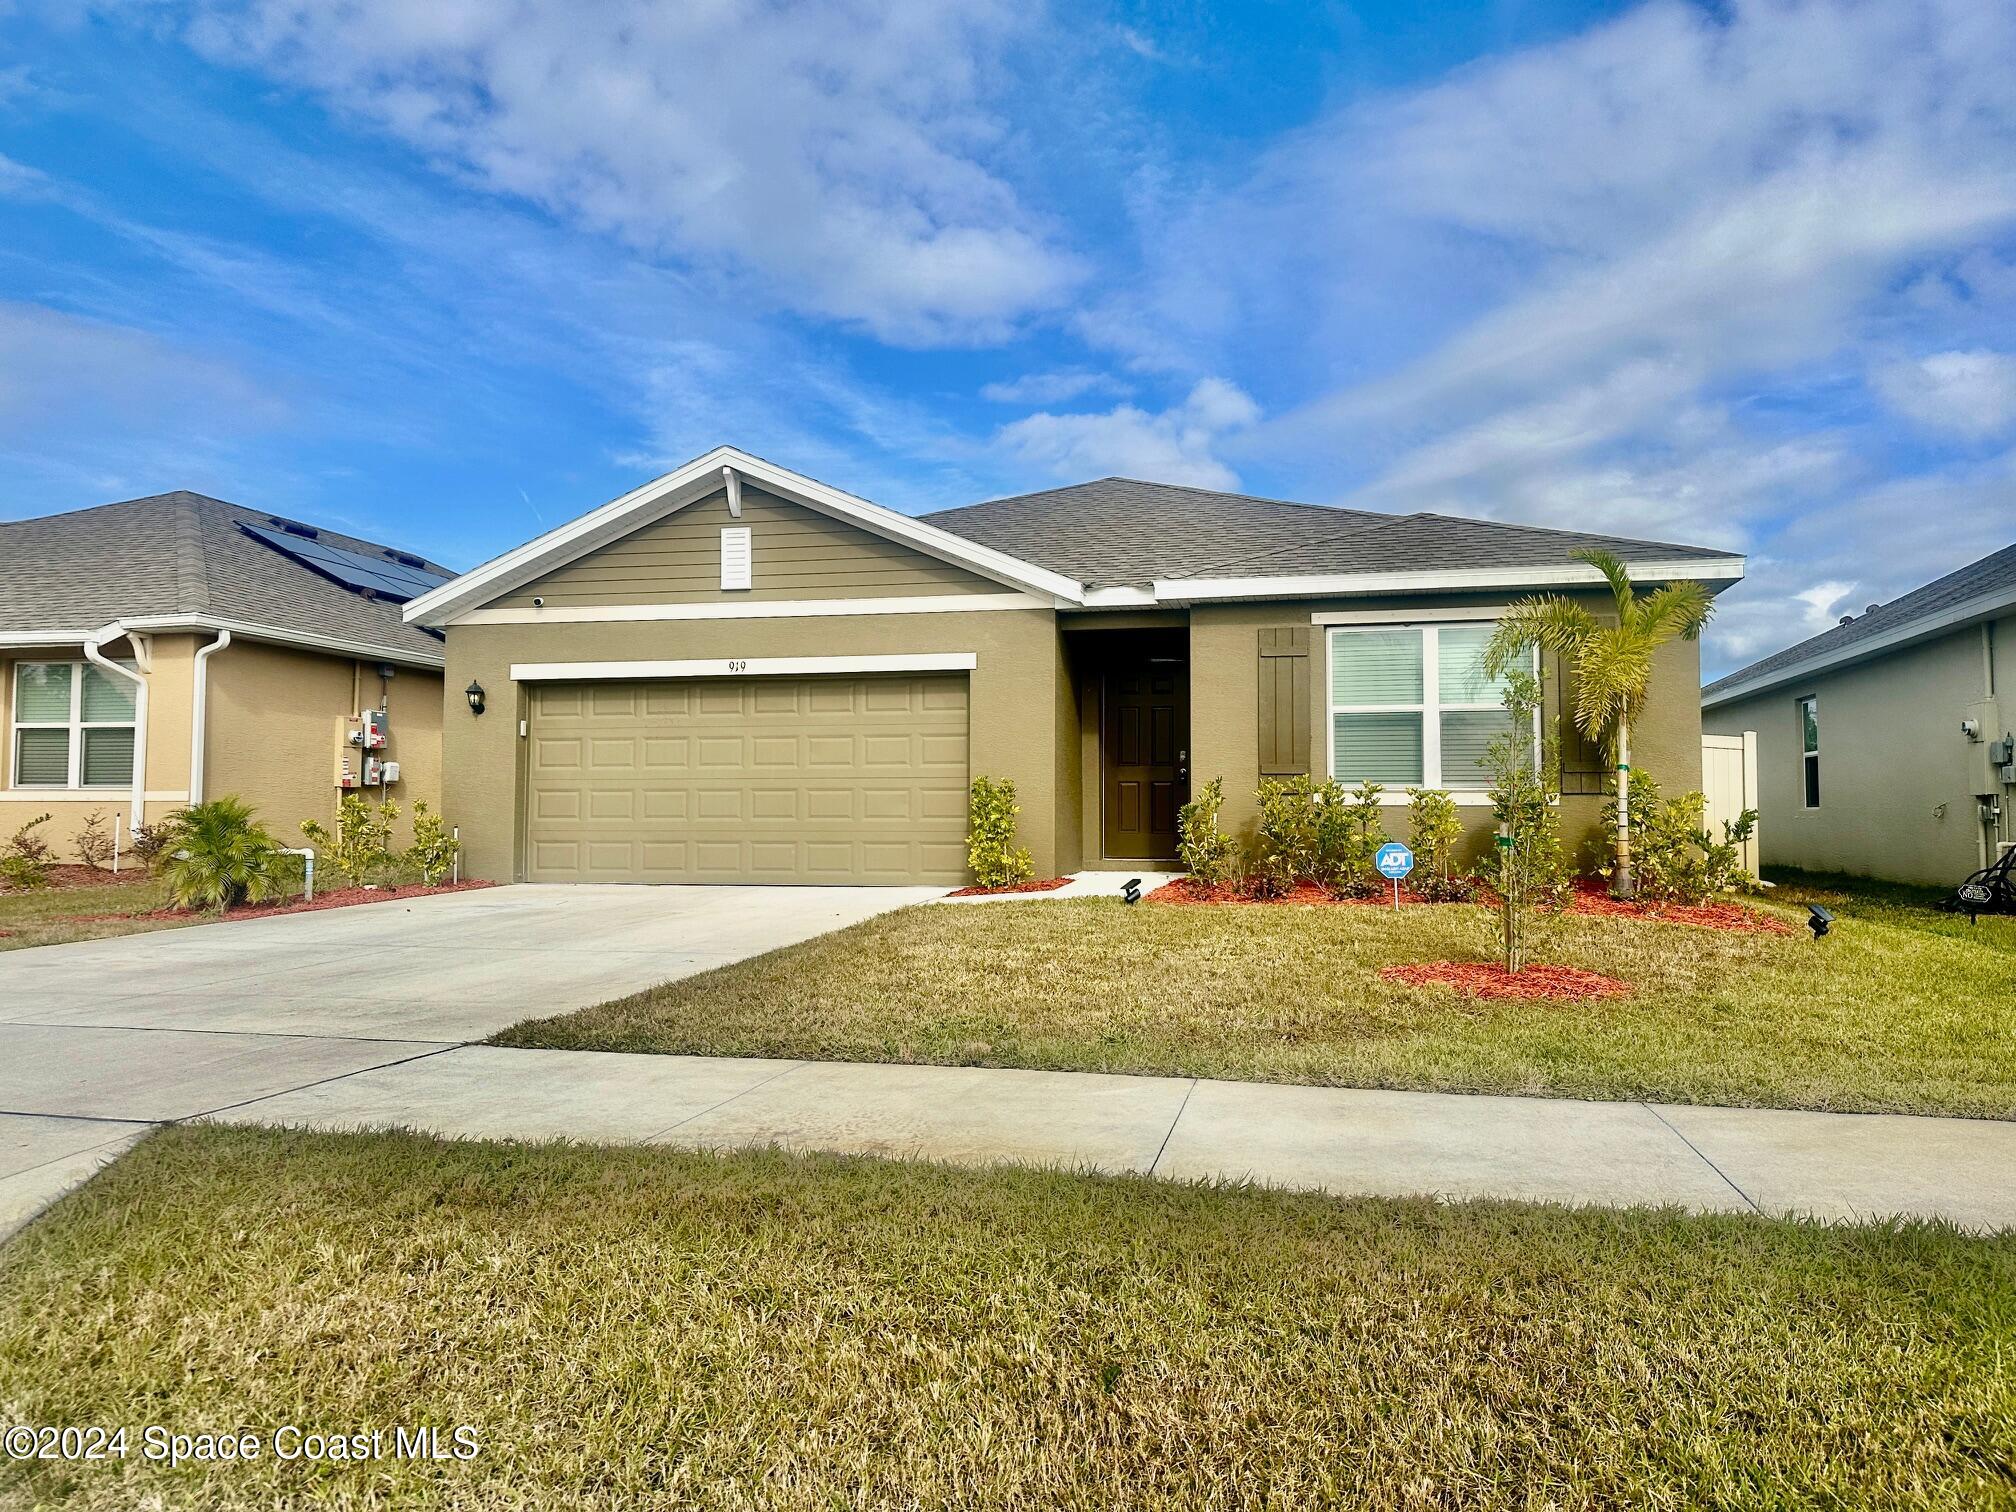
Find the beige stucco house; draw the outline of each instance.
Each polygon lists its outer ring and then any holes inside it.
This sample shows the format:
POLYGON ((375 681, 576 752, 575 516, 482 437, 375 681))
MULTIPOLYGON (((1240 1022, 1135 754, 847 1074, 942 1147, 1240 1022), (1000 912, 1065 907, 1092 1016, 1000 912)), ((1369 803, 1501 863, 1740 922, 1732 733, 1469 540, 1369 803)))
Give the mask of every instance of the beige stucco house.
POLYGON ((177 492, 0 525, 0 726, 7 733, 0 796, 0 841, 39 813, 53 816, 41 831, 69 862, 79 826, 94 812, 121 834, 201 799, 232 794, 248 802, 282 843, 299 844, 299 821, 333 816, 345 760, 350 782, 386 774, 364 760, 397 762, 397 780, 382 789, 398 801, 441 800, 442 647, 440 637, 402 619, 402 603, 451 576, 446 568, 392 548, 192 493, 177 492), (380 710, 386 743, 367 753, 346 738, 366 710, 380 710))
POLYGON ((2016 840, 2016 752, 2011 751, 2011 726, 2016 724, 2016 544, 1885 604, 1873 605, 1822 633, 1721 678, 1703 690, 1703 726, 1710 734, 1756 733, 1759 830, 1763 863, 1935 884, 1953 885, 2016 840))
MULTIPOLYGON (((1538 589, 1606 598, 1572 550, 1603 544, 1650 582, 1690 576, 1720 587, 1741 577, 1741 560, 1700 549, 1425 515, 1399 517, 1113 479, 911 518, 732 448, 720 448, 413 601, 406 617, 447 634, 446 807, 461 825, 469 873, 498 881, 957 883, 965 877, 966 785, 977 774, 1015 781, 1022 837, 1042 874, 1166 861, 1174 854, 1177 810, 1198 782, 1222 777, 1232 823, 1248 824, 1262 776, 1333 772, 1345 778, 1446 787, 1486 826, 1478 752, 1506 717, 1474 662, 1502 606, 1538 589)), ((1639 761, 1677 788, 1699 786, 1698 648, 1683 642, 1662 651, 1651 708, 1638 733, 1639 761)), ((1596 822, 1601 761, 1578 746, 1567 759, 1571 827, 1596 822)))

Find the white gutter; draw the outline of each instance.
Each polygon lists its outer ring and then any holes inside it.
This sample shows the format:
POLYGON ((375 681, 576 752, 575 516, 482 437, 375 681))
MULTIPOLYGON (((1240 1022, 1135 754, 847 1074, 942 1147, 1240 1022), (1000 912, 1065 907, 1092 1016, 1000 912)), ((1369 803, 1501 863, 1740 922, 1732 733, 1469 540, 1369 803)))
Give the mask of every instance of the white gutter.
MULTIPOLYGON (((189 632, 229 632, 237 639, 315 651, 350 659, 373 661, 429 670, 442 670, 446 656, 366 642, 286 630, 198 614, 129 617, 118 622, 124 629, 158 633, 189 632)), ((0 630, 0 648, 79 645, 90 633, 82 630, 17 632, 0 630)))
POLYGON ((131 794, 128 823, 130 828, 144 824, 149 679, 143 674, 152 667, 144 639, 116 620, 83 640, 83 649, 87 659, 104 670, 132 683, 136 690, 131 794), (105 656, 102 651, 102 644, 123 637, 132 641, 141 672, 132 671, 105 656))
POLYGON ((1963 602, 1944 611, 1905 622, 1884 632, 1826 650, 1703 696, 1702 706, 1705 710, 1743 699, 1820 673, 1879 655, 2016 609, 2016 586, 2009 586, 1963 602))
POLYGON ((195 652, 193 668, 191 747, 188 784, 188 801, 192 806, 203 802, 207 705, 207 664, 209 657, 231 645, 232 631, 219 630, 216 640, 195 652))

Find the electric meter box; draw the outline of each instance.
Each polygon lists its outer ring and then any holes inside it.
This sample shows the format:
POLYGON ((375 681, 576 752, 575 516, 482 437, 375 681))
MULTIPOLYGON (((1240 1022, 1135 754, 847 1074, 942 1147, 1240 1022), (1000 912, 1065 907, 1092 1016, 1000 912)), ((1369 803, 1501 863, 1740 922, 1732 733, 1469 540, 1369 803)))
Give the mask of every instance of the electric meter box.
POLYGON ((381 775, 383 783, 388 785, 397 784, 400 780, 400 764, 396 761, 388 760, 383 762, 381 775))
POLYGON ((365 710, 359 716, 353 742, 366 751, 381 750, 387 745, 387 716, 385 710, 365 710))
POLYGON ((2001 769, 2003 764, 1997 761, 1998 747, 2007 736, 1998 700, 1991 698, 1968 703, 1963 710, 1963 719, 1973 723, 1980 735, 1968 742, 1967 750, 1973 794, 1978 797, 1995 797, 2008 780, 2001 769))

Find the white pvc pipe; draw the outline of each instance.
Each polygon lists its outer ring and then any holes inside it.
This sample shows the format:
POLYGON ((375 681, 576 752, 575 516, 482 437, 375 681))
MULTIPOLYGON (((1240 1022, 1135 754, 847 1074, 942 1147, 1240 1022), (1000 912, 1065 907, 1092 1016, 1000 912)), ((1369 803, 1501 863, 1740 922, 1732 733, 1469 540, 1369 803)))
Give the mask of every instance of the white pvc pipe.
MULTIPOLYGON (((146 760, 148 709, 148 678, 106 657, 101 650, 103 643, 128 634, 124 626, 115 621, 85 639, 84 648, 87 659, 104 670, 132 683, 136 687, 133 756, 133 782, 130 803, 129 825, 137 827, 145 822, 146 760)), ((149 661, 139 637, 131 636, 139 664, 145 668, 149 661)))
POLYGON ((207 661, 210 656, 231 645, 232 633, 227 629, 219 631, 216 640, 195 652, 193 672, 191 753, 189 769, 188 802, 193 806, 203 801, 204 791, 207 702, 207 661))
POLYGON ((312 902, 314 894, 314 879, 315 853, 313 847, 300 847, 298 848, 281 848, 281 853, 303 856, 304 860, 304 901, 312 902))

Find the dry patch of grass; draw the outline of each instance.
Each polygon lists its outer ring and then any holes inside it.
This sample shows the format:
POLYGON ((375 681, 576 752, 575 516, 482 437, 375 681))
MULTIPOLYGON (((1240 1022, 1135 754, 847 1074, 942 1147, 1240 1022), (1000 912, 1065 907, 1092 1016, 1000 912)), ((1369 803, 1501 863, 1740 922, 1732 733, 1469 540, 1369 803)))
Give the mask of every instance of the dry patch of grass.
POLYGON ((206 921, 206 915, 193 914, 183 918, 149 917, 168 903, 165 884, 150 878, 87 885, 0 891, 0 951, 174 928, 206 921))
POLYGON ((2016 1118, 2016 930, 1999 920, 1963 934, 1872 917, 1847 917, 1830 939, 1733 933, 1666 923, 1568 916, 1544 924, 1528 958, 1619 978, 1633 986, 1628 998, 1587 1002, 1479 1000, 1379 979, 1385 966, 1493 957, 1494 914, 1477 907, 1127 907, 1111 899, 908 908, 772 954, 569 1015, 517 1025, 496 1043, 559 1048, 1034 1067, 1417 1089, 2016 1118))
POLYGON ((0 1252, 0 1373, 9 1421, 352 1431, 417 1424, 475 1426, 483 1449, 473 1462, 156 1467, 0 1464, 0 1485, 23 1499, 85 1507, 321 1505, 423 1507, 1242 1506, 1559 1507, 1819 1505, 1957 1509, 2016 1506, 2016 1239, 1979 1240, 1931 1224, 1839 1229, 1745 1218, 1303 1196, 1019 1170, 985 1172, 829 1158, 439 1143, 416 1137, 182 1128, 157 1135, 0 1252))

